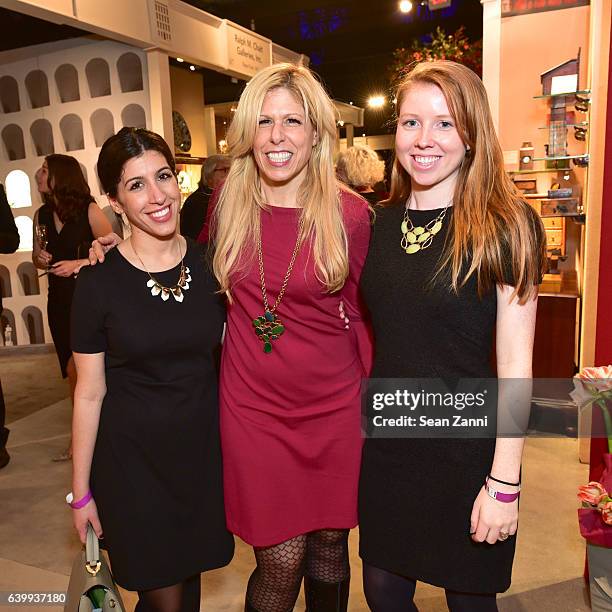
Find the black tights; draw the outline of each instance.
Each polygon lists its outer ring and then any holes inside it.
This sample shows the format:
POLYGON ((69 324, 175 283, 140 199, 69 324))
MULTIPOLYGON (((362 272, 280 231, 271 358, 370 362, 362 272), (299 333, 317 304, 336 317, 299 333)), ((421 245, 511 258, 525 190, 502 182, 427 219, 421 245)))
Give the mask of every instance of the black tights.
MULTIPOLYGON (((363 570, 364 590, 367 602, 372 612, 419 612, 413 600, 416 587, 416 581, 412 579, 389 572, 364 563, 363 570)), ((497 612, 496 594, 478 594, 453 591, 445 590, 448 607, 451 612, 497 612)))
POLYGON ((348 530, 320 530, 296 537, 275 546, 254 549, 257 565, 249 580, 246 597, 249 604, 259 612, 287 612, 292 610, 300 590, 302 579, 305 574, 312 578, 325 582, 334 583, 340 582, 348 578, 350 573, 348 555, 348 530))
POLYGON ((199 612, 200 608, 200 593, 201 589, 200 580, 200 574, 196 574, 183 582, 162 588, 143 591, 138 591, 139 599, 134 612, 199 612))

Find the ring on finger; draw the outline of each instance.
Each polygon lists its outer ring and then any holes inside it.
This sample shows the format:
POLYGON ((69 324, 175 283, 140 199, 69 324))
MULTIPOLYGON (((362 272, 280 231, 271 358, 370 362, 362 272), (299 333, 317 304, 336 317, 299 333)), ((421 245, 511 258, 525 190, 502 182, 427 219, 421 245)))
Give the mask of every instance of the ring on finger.
POLYGON ((504 541, 508 539, 509 535, 509 533, 505 532, 500 532, 498 539, 500 541, 504 541))

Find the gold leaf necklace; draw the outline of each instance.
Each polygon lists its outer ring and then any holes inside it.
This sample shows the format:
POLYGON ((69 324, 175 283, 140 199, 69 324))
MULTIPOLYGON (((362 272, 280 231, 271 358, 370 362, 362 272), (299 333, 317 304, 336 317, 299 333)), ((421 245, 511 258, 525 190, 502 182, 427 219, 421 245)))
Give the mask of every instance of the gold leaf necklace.
POLYGON ((434 236, 439 233, 442 228, 445 215, 452 201, 449 201, 439 214, 433 219, 423 226, 415 226, 409 216, 409 210, 411 199, 406 204, 401 230, 402 234, 401 247, 406 253, 410 255, 427 248, 432 244, 434 236))
POLYGON ((192 280, 189 267, 185 266, 180 244, 180 239, 177 237, 179 254, 181 258, 179 277, 177 283, 171 286, 165 286, 153 277, 138 254, 131 240, 130 245, 135 255, 149 277, 146 285, 150 290, 152 296, 160 296, 163 301, 167 301, 171 294, 177 302, 182 302, 184 298, 184 292, 188 290, 190 286, 189 284, 192 280))

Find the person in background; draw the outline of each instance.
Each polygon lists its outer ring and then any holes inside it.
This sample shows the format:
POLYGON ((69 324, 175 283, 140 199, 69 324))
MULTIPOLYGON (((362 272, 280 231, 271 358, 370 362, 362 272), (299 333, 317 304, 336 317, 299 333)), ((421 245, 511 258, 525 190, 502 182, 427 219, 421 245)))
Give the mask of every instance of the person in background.
POLYGON ((212 193, 225 179, 230 168, 231 158, 226 155, 212 155, 206 159, 202 167, 201 178, 198 185, 198 189, 189 196, 184 203, 180 213, 180 231, 182 235, 197 240, 206 219, 209 201, 212 193))
POLYGON ((376 152, 368 146, 360 145, 355 145, 339 153, 336 163, 336 171, 338 178, 362 196, 372 205, 376 203, 381 199, 381 195, 374 190, 375 185, 384 181, 385 167, 384 161, 380 160, 376 152))
MULTIPOLYGON (((49 325, 63 378, 68 378, 72 400, 76 383, 76 373, 70 345, 70 313, 76 278, 81 267, 88 264, 87 253, 93 238, 112 232, 112 227, 93 198, 78 161, 74 157, 60 154, 53 154, 46 157, 41 167, 36 173, 37 187, 42 196, 44 203, 34 215, 34 238, 32 260, 36 267, 49 274, 49 287, 47 308, 49 325)), ((70 446, 54 460, 67 460, 71 458, 70 446)))
MULTIPOLYGON (((0 254, 9 254, 15 252, 19 245, 20 240, 18 231, 5 192, 4 186, 0 183, 0 254)), ((5 426, 6 410, 0 379, 0 469, 6 466, 10 462, 10 457, 6 447, 9 431, 5 426)), ((0 316, 2 313, 2 293, 0 290, 0 316)))

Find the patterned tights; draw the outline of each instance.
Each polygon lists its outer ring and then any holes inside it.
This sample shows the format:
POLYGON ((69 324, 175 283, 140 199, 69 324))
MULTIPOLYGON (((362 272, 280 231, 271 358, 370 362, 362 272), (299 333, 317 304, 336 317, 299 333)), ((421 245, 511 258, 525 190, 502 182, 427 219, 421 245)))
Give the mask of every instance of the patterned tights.
POLYGON ((348 578, 350 573, 348 555, 348 530, 320 530, 296 537, 275 546, 254 549, 257 566, 250 578, 247 589, 247 601, 259 612, 288 612, 292 610, 300 590, 302 579, 305 574, 312 578, 325 582, 334 583, 340 582, 348 578))

